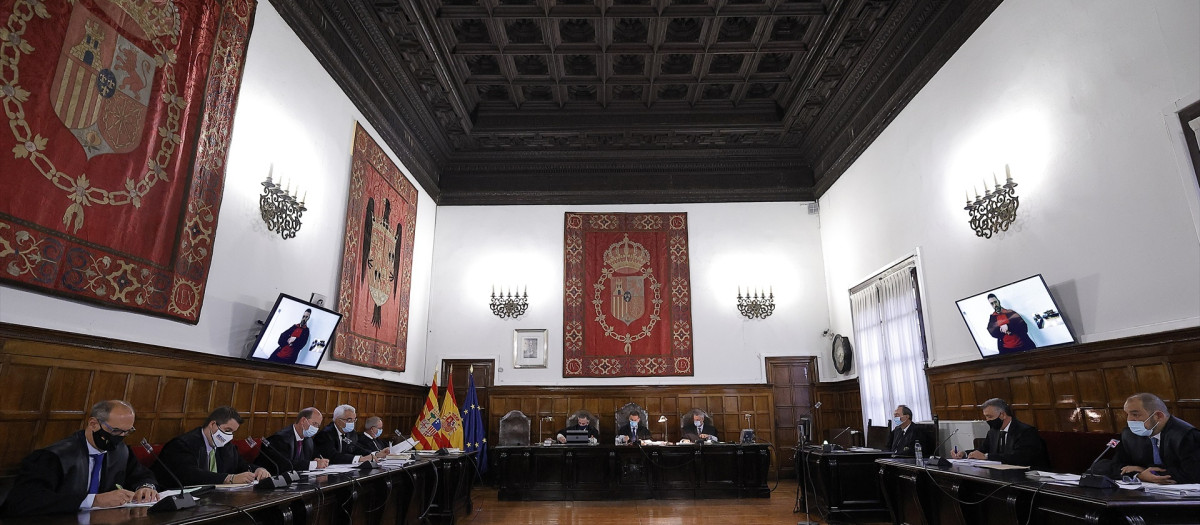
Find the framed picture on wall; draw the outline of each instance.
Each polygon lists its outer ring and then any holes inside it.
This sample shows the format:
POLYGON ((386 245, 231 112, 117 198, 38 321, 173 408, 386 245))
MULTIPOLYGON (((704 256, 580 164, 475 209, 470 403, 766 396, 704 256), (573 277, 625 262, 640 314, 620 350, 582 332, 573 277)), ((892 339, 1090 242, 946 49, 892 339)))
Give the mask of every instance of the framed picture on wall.
POLYGON ((548 329, 515 329, 514 334, 514 353, 513 368, 546 368, 548 352, 548 329))

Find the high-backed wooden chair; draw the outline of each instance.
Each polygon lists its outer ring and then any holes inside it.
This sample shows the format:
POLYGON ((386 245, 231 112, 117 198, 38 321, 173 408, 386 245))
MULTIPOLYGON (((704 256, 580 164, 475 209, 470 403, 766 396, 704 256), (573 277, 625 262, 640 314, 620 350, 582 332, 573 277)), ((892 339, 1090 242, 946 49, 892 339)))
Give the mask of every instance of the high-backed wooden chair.
POLYGON ((499 429, 499 446, 528 446, 530 443, 530 418, 518 410, 511 410, 501 418, 499 429))

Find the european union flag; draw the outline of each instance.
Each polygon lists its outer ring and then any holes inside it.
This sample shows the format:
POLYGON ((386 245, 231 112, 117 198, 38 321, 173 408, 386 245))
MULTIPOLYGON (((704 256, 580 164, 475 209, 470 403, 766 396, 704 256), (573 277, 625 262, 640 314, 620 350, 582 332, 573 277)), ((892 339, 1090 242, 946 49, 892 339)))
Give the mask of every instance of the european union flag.
POLYGON ((484 427, 473 374, 472 372, 469 376, 469 386, 462 412, 464 424, 464 452, 478 451, 478 468, 480 475, 488 469, 486 431, 484 427))

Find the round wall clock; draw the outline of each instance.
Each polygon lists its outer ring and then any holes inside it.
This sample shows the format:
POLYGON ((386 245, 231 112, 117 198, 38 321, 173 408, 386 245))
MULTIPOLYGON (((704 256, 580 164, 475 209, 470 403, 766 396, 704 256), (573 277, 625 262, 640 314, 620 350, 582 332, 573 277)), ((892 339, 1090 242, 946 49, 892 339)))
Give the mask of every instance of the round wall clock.
POLYGON ((832 356, 835 369, 839 374, 845 374, 850 370, 853 359, 853 352, 850 340, 839 334, 834 336, 832 347, 832 356))

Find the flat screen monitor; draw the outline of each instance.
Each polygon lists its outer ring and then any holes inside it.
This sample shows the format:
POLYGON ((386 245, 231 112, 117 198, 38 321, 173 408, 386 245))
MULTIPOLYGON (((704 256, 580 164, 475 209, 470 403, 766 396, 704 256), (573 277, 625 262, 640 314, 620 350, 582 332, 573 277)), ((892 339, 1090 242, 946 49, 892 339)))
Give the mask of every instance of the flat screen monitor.
POLYGON ((957 301, 957 306, 982 356, 989 357, 1072 343, 1075 339, 1040 274, 1039 274, 957 301))
POLYGON ((248 359, 308 368, 316 368, 326 351, 337 326, 342 318, 341 314, 285 294, 279 294, 248 359))

